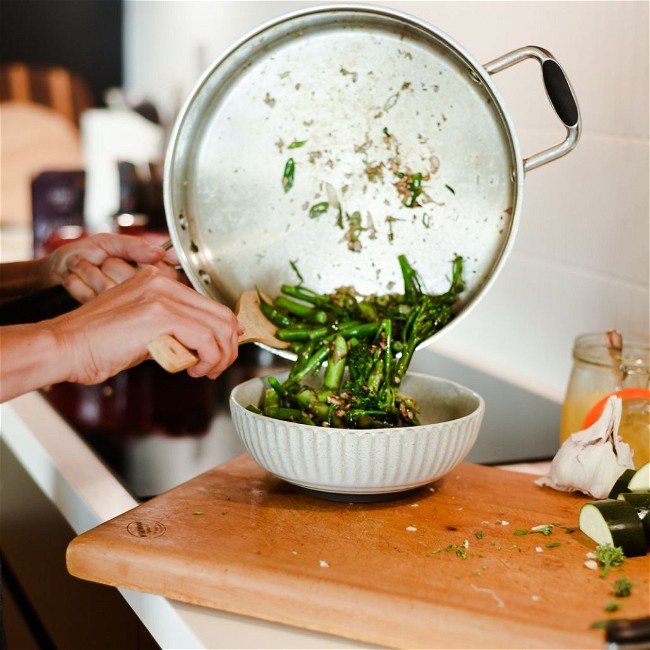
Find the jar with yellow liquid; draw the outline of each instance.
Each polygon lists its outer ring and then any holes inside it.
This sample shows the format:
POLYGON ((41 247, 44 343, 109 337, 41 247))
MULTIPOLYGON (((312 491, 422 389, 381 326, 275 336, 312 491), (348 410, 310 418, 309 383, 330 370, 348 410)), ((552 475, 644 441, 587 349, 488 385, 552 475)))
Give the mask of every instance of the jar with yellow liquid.
POLYGON ((597 420, 608 397, 614 393, 622 398, 622 416, 618 433, 634 452, 633 461, 636 469, 649 460, 650 432, 650 345, 648 341, 624 338, 619 332, 613 330, 607 332, 582 334, 575 339, 573 350, 573 365, 563 406, 560 433, 560 445, 572 434, 585 428, 597 420))

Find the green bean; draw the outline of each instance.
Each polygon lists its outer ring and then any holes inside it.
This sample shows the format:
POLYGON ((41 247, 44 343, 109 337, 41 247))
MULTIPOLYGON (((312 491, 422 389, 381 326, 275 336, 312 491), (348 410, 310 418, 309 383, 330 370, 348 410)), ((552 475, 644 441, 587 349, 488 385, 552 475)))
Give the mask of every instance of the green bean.
POLYGON ((270 388, 265 391, 262 405, 262 409, 265 413, 269 408, 279 407, 281 402, 279 393, 272 388, 270 388))
POLYGON ((303 415, 301 410, 285 407, 276 407, 263 410, 265 415, 272 418, 288 421, 300 421, 303 415))
POLYGON ((291 324, 291 319, 285 314, 281 312, 271 304, 264 300, 258 291, 258 297, 260 304, 260 309, 266 318, 279 327, 285 327, 291 324))
POLYGON ((268 377, 268 382, 271 388, 277 393, 280 398, 285 397, 286 393, 281 383, 274 376, 268 377))
POLYGON ((338 333, 333 342, 331 351, 328 358, 328 362, 323 379, 323 388, 338 392, 340 388, 346 363, 347 353, 348 349, 346 340, 338 333))
MULTIPOLYGON (((298 382, 311 373, 318 370, 326 359, 329 353, 329 345, 323 345, 313 354, 309 358, 305 363, 298 367, 294 366, 287 381, 290 383, 298 382)), ((287 385, 287 382, 285 382, 285 389, 287 385)))
POLYGON ((314 307, 311 305, 306 305, 295 301, 285 296, 280 295, 276 297, 274 303, 276 308, 282 309, 301 318, 308 318, 314 311, 314 307))
POLYGON ((346 325, 342 325, 337 332, 347 339, 354 337, 368 338, 376 334, 379 328, 378 323, 356 323, 358 324, 346 325))
POLYGON ((331 301, 330 297, 318 293, 301 285, 293 285, 283 284, 281 287, 281 292, 288 296, 302 300, 321 307, 325 309, 329 309, 338 311, 337 305, 331 301))
POLYGON ((327 335, 329 328, 324 326, 308 329, 301 327, 294 328, 290 327, 278 329, 276 332, 276 337, 283 341, 300 341, 311 340, 321 338, 327 335))

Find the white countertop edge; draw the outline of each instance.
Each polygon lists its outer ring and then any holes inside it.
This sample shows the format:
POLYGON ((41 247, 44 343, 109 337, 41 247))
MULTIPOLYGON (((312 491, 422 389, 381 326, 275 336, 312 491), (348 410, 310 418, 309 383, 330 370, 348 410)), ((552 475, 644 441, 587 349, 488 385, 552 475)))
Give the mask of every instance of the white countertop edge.
POLYGON ((37 392, 26 394, 0 406, 0 419, 3 438, 26 470, 42 491, 56 506, 78 535, 138 505, 136 501, 75 432, 37 392))
MULTIPOLYGON (((45 495, 56 507, 78 535, 137 506, 137 502, 112 473, 77 434, 38 392, 32 392, 0 405, 0 435, 23 467, 45 495)), ((349 640, 171 600, 157 595, 119 588, 122 595, 161 647, 170 649, 267 648, 297 649, 362 648, 374 647, 349 640)))

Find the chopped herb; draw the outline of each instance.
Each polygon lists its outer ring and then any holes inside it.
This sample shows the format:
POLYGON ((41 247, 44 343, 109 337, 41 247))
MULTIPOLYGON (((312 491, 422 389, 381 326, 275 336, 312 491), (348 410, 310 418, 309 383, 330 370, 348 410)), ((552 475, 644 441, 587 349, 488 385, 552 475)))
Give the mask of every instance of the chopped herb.
POLYGON ((321 215, 328 211, 329 206, 329 202, 320 202, 312 205, 309 211, 309 218, 316 218, 321 215))
POLYGON ((457 545, 449 545, 444 549, 449 552, 451 551, 455 551, 455 554, 463 559, 467 559, 467 553, 465 549, 465 547, 457 545))
POLYGON ((551 542, 553 543, 549 543, 545 544, 545 547, 550 548, 555 548, 561 546, 561 543, 559 542, 551 542))
POLYGON ((347 245, 348 249, 354 252, 360 252, 363 247, 359 238, 362 232, 366 231, 370 231, 370 238, 373 239, 374 228, 371 223, 367 228, 362 225, 361 213, 356 211, 351 214, 347 213, 345 215, 348 226, 344 238, 348 243, 347 245))
POLYGON ((558 523, 553 522, 551 525, 557 528, 563 529, 568 534, 575 532, 575 529, 570 527, 565 526, 558 523))
POLYGON ((439 546, 438 548, 432 551, 431 554, 434 555, 441 552, 441 548, 439 546))
POLYGON ((609 622, 608 620, 600 620, 602 621, 597 621, 590 624, 590 629, 605 629, 607 626, 609 622))
POLYGON ((385 111, 389 111, 397 102, 399 98, 399 92, 397 92, 390 96, 386 101, 383 107, 384 112, 385 111))
POLYGON ((293 158, 289 158, 286 163, 284 169, 282 180, 282 185, 285 193, 289 191, 292 187, 294 182, 295 174, 295 162, 293 158))
POLYGON ((343 211, 341 206, 339 204, 336 223, 337 225, 340 229, 344 229, 343 216, 343 211))
POLYGON ((484 535, 483 531, 481 530, 477 531, 476 531, 475 535, 477 539, 482 539, 484 535))
POLYGON ((344 68, 341 68, 340 71, 341 75, 345 76, 347 75, 351 75, 352 77, 353 83, 356 83, 358 77, 358 73, 354 71, 349 71, 344 68))
POLYGON ((383 169, 385 163, 381 162, 374 165, 369 164, 365 166, 364 172, 370 182, 375 182, 383 177, 383 169))
POLYGON ((306 144, 307 140, 302 140, 304 141, 294 141, 288 145, 287 149, 294 149, 302 147, 306 144))
POLYGON ((446 184, 445 183, 445 187, 453 194, 455 194, 455 190, 450 186, 446 184))
POLYGON ((618 602, 614 601, 610 601, 604 606, 605 611, 611 612, 615 612, 619 610, 621 606, 618 602))
POLYGON ((199 248, 195 242, 191 240, 190 245, 190 249, 192 253, 197 253, 199 252, 199 248))
POLYGON ((550 524, 545 524, 547 525, 542 525, 536 526, 531 528, 531 532, 536 533, 540 533, 546 536, 547 536, 551 535, 552 531, 552 525, 550 524))
MULTIPOLYGON (((426 202, 430 201, 422 186, 422 182, 431 179, 428 173, 424 175, 420 172, 412 173, 408 173, 393 169, 393 171, 399 180, 394 184, 401 199, 402 205, 410 208, 421 207, 422 202, 421 196, 426 202)), ((394 161, 393 165, 396 165, 398 161, 394 161)))
POLYGON ((519 536, 530 534, 537 533, 547 536, 551 535, 553 527, 557 527, 564 528, 568 532, 573 532, 573 529, 569 529, 558 524, 549 524, 539 525, 532 527, 528 530, 523 530, 521 529, 514 531, 514 535, 519 536))
POLYGON ((298 278, 300 283, 302 284, 304 280, 302 275, 301 274, 298 269, 295 261, 290 261, 290 265, 293 270, 298 278))
POLYGON ((614 592, 613 592, 616 597, 627 597, 631 595, 633 585, 631 581, 626 577, 622 577, 614 582, 614 592))
POLYGON ((392 224, 397 221, 401 221, 398 219, 389 215, 390 216, 387 216, 385 220, 389 227, 389 231, 388 236, 387 238, 390 243, 394 240, 394 235, 393 228, 392 224))
POLYGON ((412 175, 409 185, 409 189, 411 193, 410 199, 406 202, 407 207, 416 207, 420 205, 417 201, 418 197, 422 194, 422 174, 418 172, 412 175))
POLYGON ((197 511, 193 513, 193 515, 198 516, 200 516, 204 514, 205 513, 201 511, 197 511))
POLYGON ((614 547, 610 544, 606 544, 597 546, 595 552, 595 559, 603 565, 603 568, 600 574, 600 578, 604 578, 612 567, 622 565, 624 561, 625 556, 621 547, 614 547))

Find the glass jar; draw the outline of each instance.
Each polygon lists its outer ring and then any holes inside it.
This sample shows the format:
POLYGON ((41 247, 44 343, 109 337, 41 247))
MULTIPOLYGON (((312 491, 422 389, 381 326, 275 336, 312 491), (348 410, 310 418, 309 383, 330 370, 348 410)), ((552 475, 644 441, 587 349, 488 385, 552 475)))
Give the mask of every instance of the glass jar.
POLYGON ((575 339, 573 350, 573 363, 562 412, 560 435, 560 443, 564 442, 570 435, 587 427, 599 417, 608 395, 617 394, 622 398, 622 416, 618 433, 634 452, 633 461, 637 468, 649 460, 650 422, 650 347, 647 341, 623 337, 619 332, 613 331, 583 334, 575 339))

